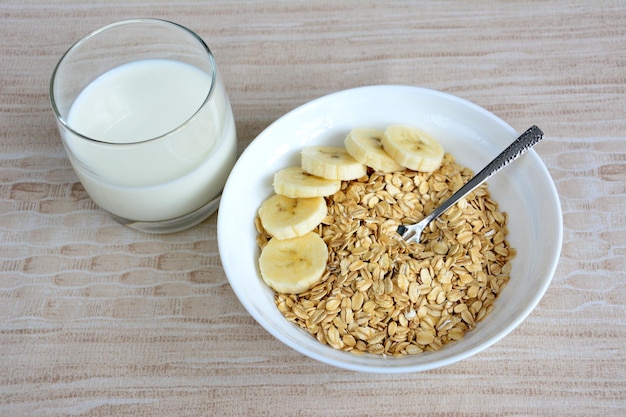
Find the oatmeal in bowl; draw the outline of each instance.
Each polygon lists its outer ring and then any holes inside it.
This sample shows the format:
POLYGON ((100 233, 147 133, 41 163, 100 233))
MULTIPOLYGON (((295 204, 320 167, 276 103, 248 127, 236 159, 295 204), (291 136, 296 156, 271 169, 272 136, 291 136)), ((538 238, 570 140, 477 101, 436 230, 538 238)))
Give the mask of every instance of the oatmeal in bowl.
MULTIPOLYGON (((239 160, 226 186, 218 216, 218 237, 223 265, 232 288, 243 305, 260 324, 283 343, 312 358, 343 368, 371 372, 413 372, 447 365, 470 356, 494 344, 517 326, 532 310, 548 286, 558 259, 561 235, 560 209, 552 181, 535 153, 531 152, 449 209, 426 229, 419 243, 406 243, 396 232, 398 225, 415 223, 465 183, 479 169, 516 137, 515 131, 487 111, 453 96, 415 87, 377 86, 339 92, 312 102, 282 117, 254 140, 239 160), (268 200, 283 190, 281 180, 275 181, 274 174, 288 168, 303 167, 303 151, 310 148, 348 147, 361 162, 366 161, 345 141, 356 127, 377 130, 399 124, 418 127, 440 142, 443 151, 437 168, 425 163, 424 170, 395 166, 366 166, 365 172, 353 171, 351 179, 340 179, 338 189, 327 188, 323 196, 287 196, 291 199, 323 198, 325 213, 316 201, 316 220, 301 229, 320 238, 327 250, 324 270, 272 275, 259 261, 269 241, 294 239, 266 230, 258 209, 268 200), (298 276, 313 276, 305 287, 273 289, 272 282, 286 276, 297 281, 298 276), (238 226, 244 233, 231 232, 238 226)), ((335 175, 333 171, 321 171, 319 175, 335 175)))

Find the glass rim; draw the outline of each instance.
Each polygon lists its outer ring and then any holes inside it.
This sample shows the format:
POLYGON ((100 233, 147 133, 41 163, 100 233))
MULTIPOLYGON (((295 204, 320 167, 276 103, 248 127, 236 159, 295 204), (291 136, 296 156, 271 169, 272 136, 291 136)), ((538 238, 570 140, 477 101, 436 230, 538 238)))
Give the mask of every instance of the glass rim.
POLYGON ((84 140, 104 145, 117 146, 129 146, 156 141, 170 135, 188 125, 205 106, 210 100, 213 94, 217 78, 217 69, 214 57, 208 46, 201 37, 192 30, 180 24, 165 19, 149 18, 134 18, 119 21, 105 25, 83 36, 69 47, 63 54, 57 63, 52 73, 49 85, 49 92, 50 102, 57 121, 66 129, 71 133, 84 140), (130 142, 110 142, 93 138, 79 132, 72 128, 66 119, 61 113, 57 105, 54 86, 56 78, 61 66, 65 61, 69 54, 94 37, 105 31, 130 24, 141 24, 144 23, 156 23, 175 27, 192 36, 206 53, 211 65, 212 70, 211 75, 211 84, 204 100, 192 114, 176 127, 166 132, 154 137, 130 142))

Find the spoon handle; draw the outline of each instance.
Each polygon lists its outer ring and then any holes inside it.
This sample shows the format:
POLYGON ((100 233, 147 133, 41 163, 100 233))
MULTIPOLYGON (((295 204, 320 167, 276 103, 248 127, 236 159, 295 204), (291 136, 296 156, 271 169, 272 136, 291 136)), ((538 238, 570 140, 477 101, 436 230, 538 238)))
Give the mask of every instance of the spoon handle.
POLYGON ((459 200, 477 187, 493 175, 523 154, 537 143, 543 138, 543 133, 539 127, 533 125, 521 135, 476 175, 449 198, 428 215, 425 220, 429 222, 436 218, 459 200))

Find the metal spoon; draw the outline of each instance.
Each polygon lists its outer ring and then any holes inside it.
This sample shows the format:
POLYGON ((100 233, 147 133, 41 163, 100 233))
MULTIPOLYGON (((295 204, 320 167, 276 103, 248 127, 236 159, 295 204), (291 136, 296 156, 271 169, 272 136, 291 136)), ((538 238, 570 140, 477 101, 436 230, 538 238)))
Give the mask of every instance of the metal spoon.
POLYGON ((400 225, 397 230, 401 237, 408 242, 418 242, 424 229, 428 226, 429 223, 438 217, 460 199, 466 195, 503 168, 523 154, 529 149, 539 142, 543 137, 543 133, 537 126, 533 125, 519 137, 469 181, 449 198, 434 210, 420 222, 412 225, 400 225))

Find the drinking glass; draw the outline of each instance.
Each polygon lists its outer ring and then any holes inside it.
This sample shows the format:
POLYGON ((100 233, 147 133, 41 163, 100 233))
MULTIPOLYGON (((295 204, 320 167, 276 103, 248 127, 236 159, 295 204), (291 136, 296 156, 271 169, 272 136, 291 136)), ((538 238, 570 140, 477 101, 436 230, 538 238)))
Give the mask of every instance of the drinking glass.
POLYGON ((203 40, 191 30, 172 22, 156 19, 130 19, 110 24, 89 34, 74 44, 62 57, 53 72, 50 84, 50 97, 58 128, 69 160, 78 178, 93 201, 121 224, 144 232, 165 233, 180 231, 200 223, 217 210, 221 192, 237 157, 237 144, 235 124, 230 103, 213 55, 203 40))

